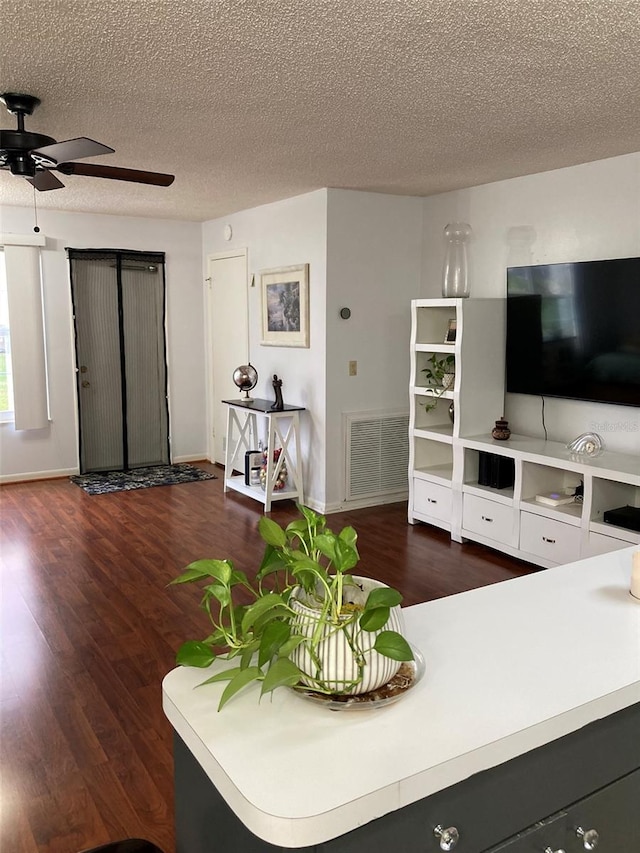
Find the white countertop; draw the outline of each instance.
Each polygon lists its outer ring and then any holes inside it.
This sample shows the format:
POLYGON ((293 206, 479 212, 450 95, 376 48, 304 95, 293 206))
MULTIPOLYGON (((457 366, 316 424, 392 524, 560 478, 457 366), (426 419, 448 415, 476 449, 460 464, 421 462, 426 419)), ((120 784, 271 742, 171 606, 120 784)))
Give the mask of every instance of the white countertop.
POLYGON ((284 689, 258 703, 257 685, 234 698, 219 714, 216 709, 224 683, 193 689, 211 672, 181 667, 170 672, 163 681, 163 703, 166 716, 235 813, 252 832, 272 844, 293 848, 321 843, 575 730, 599 718, 640 702, 640 602, 630 595, 631 556, 634 547, 404 609, 408 639, 424 653, 427 671, 421 682, 395 704, 375 710, 335 712, 317 706, 284 689))

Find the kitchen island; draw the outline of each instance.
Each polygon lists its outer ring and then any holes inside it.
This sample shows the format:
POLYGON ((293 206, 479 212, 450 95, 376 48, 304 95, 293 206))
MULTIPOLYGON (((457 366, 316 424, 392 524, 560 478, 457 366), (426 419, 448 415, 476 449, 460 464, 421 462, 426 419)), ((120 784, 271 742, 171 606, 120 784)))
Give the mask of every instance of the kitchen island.
POLYGON ((332 853, 382 853, 391 850, 407 853, 455 849, 460 853, 583 850, 595 829, 601 838, 598 850, 635 853, 640 845, 640 602, 630 595, 631 555, 635 547, 404 609, 407 636, 426 658, 426 673, 420 682, 396 703, 376 710, 332 712, 284 689, 258 703, 258 688, 239 695, 219 714, 216 709, 224 684, 192 689, 211 673, 180 667, 168 674, 163 683, 163 708, 175 731, 177 853, 248 853, 292 849, 332 853))

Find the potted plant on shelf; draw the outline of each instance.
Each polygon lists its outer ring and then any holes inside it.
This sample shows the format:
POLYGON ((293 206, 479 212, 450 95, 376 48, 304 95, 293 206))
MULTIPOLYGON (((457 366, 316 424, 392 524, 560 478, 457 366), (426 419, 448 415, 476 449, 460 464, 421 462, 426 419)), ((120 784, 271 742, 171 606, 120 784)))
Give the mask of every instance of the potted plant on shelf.
POLYGON ((437 401, 448 389, 452 388, 455 380, 455 358, 453 354, 439 355, 433 352, 427 361, 427 366, 423 368, 421 372, 425 373, 426 386, 432 393, 431 397, 423 402, 426 411, 430 411, 437 405, 437 401))
POLYGON ((171 584, 203 583, 202 605, 213 627, 205 640, 185 642, 178 651, 177 664, 207 668, 217 657, 237 660, 236 665, 218 672, 201 684, 228 681, 220 699, 219 710, 239 691, 253 682, 261 683, 261 696, 283 686, 334 696, 351 695, 375 690, 392 679, 403 662, 413 660, 413 651, 402 634, 401 593, 374 580, 350 574, 359 561, 356 530, 347 526, 336 535, 328 528, 324 517, 299 504, 300 517, 283 528, 265 515, 259 521, 259 532, 266 544, 263 560, 253 582, 228 559, 203 559, 190 564, 171 584))

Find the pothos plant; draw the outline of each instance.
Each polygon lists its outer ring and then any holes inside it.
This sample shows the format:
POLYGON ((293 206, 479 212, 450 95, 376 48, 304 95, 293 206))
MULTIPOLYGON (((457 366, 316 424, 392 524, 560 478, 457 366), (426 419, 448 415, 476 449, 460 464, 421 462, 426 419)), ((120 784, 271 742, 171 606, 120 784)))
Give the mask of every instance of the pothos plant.
POLYGON ((453 354, 448 354, 440 356, 434 352, 427 360, 427 366, 422 369, 429 388, 432 392, 432 397, 424 401, 424 406, 427 412, 436 407, 437 401, 451 385, 446 383, 445 377, 454 375, 455 369, 455 358, 453 354))
MULTIPOLYGON (((228 681, 219 703, 219 711, 239 691, 255 681, 261 683, 261 696, 283 686, 302 688, 303 673, 292 658, 299 646, 304 645, 312 660, 320 667, 319 650, 328 633, 344 632, 359 662, 358 672, 361 680, 364 666, 364 652, 373 649, 380 654, 397 661, 413 660, 413 654, 407 641, 397 631, 383 630, 392 611, 402 600, 400 593, 390 587, 372 588, 362 605, 351 592, 360 588, 350 571, 358 564, 357 535, 353 527, 346 527, 336 534, 327 527, 326 518, 299 504, 300 517, 283 528, 265 515, 259 521, 259 532, 266 545, 261 565, 253 582, 228 559, 204 559, 191 563, 171 584, 198 583, 203 585, 202 606, 213 628, 204 640, 184 642, 177 654, 177 664, 207 668, 217 657, 237 660, 236 665, 218 672, 201 684, 228 681), (293 598, 303 593, 305 604, 317 612, 317 629, 308 637, 296 631, 293 598)), ((318 680, 312 687, 319 692, 332 693, 318 680)))

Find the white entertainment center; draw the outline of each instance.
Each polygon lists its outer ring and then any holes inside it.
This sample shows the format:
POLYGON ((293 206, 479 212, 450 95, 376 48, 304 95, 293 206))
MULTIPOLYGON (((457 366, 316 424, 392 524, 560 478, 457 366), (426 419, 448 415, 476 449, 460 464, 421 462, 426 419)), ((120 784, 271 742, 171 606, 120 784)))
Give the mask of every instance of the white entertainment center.
POLYGON ((472 540, 545 568, 639 544, 640 533, 602 521, 604 512, 622 506, 640 507, 640 455, 605 452, 596 458, 572 455, 564 443, 513 434, 507 441, 493 439, 489 430, 504 411, 504 352, 506 299, 445 299, 412 300, 410 400, 408 521, 429 523, 449 531, 454 541, 472 540), (478 483, 481 452, 513 459, 514 475, 512 487, 498 489, 478 483), (453 354, 455 358, 455 383, 444 392, 427 387, 423 371, 432 355, 453 354), (535 496, 549 492, 572 491, 583 483, 583 499, 555 507, 537 501, 535 496), (451 322, 455 321, 455 342, 446 342, 451 322), (426 410, 425 403, 436 405, 426 410))

